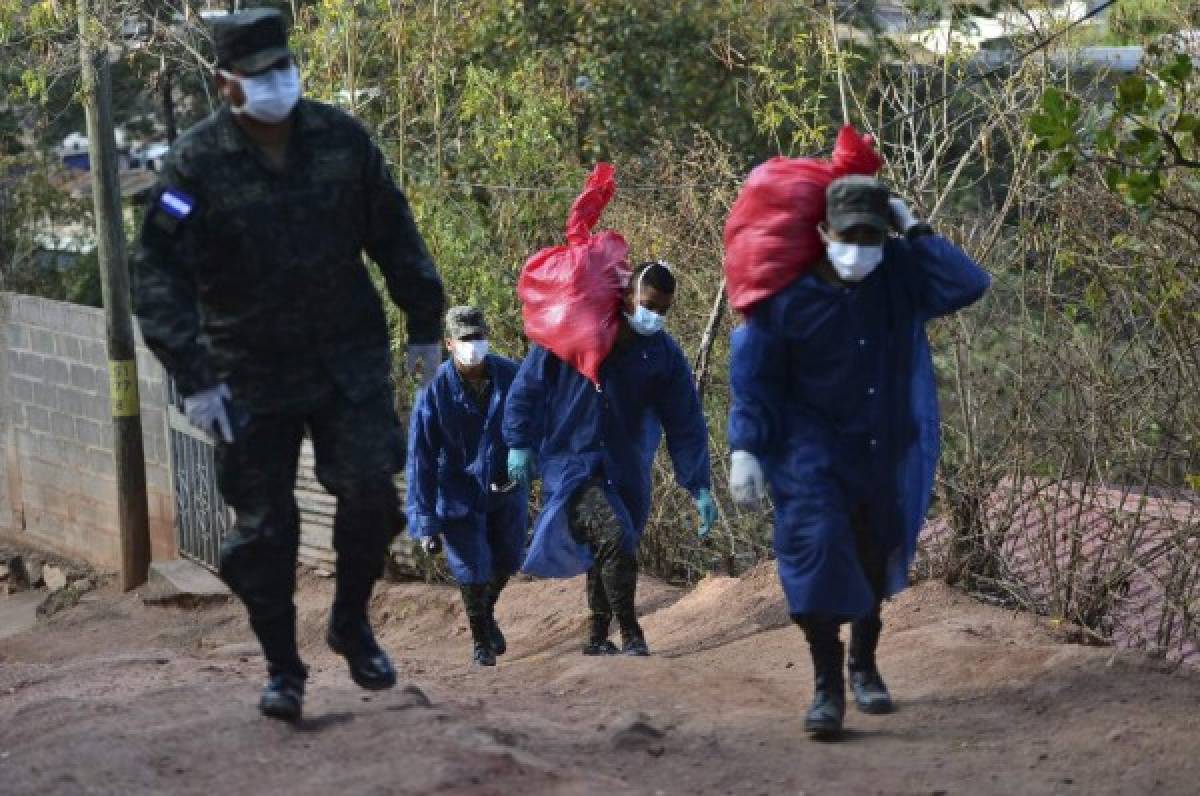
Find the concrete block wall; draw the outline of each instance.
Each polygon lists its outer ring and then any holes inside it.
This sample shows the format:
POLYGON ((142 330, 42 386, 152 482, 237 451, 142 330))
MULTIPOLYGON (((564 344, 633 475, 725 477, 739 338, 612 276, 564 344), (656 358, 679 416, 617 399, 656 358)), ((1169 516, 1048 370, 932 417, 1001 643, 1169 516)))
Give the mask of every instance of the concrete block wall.
MULTIPOLYGON (((119 563, 115 473, 104 318, 101 310, 15 294, 0 293, 0 395, 4 407, 0 422, 0 531, 90 562, 102 568, 115 569, 119 563)), ((153 554, 156 559, 175 557, 174 508, 166 427, 167 384, 165 374, 148 350, 139 344, 138 365, 153 554)))
POLYGON ((7 385, 7 353, 10 334, 6 321, 8 304, 3 293, 0 293, 0 358, 0 531, 13 528, 15 524, 11 495, 13 490, 9 480, 17 477, 16 460, 15 431, 9 418, 14 414, 14 403, 10 400, 7 385))
MULTIPOLYGON (((119 567, 115 474, 104 320, 101 310, 8 293, 0 293, 0 533, 111 569, 119 567)), ((153 556, 157 561, 178 556, 167 416, 168 396, 166 374, 152 355, 139 342, 138 367, 153 556)), ((336 501, 316 480, 311 443, 305 441, 296 492, 302 520, 301 561, 333 570, 332 527, 336 501)), ((410 559, 412 545, 402 535, 393 547, 399 559, 410 559)))

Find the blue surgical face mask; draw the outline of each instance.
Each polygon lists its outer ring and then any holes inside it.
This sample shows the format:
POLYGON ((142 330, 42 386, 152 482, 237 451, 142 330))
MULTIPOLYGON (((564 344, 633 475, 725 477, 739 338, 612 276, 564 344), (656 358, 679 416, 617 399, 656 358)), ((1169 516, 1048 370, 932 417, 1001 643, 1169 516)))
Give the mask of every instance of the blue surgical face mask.
POLYGON ((659 314, 639 305, 632 315, 626 313, 625 317, 634 331, 641 335, 648 336, 655 334, 663 329, 665 325, 665 316, 659 314))
MULTIPOLYGON (((633 314, 625 313, 625 317, 633 330, 640 335, 649 336, 662 331, 665 326, 665 315, 658 314, 642 305, 638 304, 633 314)), ((646 271, 644 269, 639 276, 634 295, 640 297, 646 271)), ((665 262, 659 261, 663 267, 667 267, 665 262)))

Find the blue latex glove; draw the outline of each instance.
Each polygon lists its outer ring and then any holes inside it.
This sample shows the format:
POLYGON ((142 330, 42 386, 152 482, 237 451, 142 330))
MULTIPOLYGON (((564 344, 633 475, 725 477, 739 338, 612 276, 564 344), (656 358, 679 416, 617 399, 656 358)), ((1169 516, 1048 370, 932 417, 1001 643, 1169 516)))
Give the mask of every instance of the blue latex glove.
POLYGON ((204 432, 215 435, 228 444, 234 441, 233 427, 227 409, 227 403, 232 396, 227 385, 223 383, 216 386, 185 397, 184 406, 186 416, 191 424, 204 432))
POLYGON ((527 488, 531 487, 533 479, 533 457, 531 449, 510 449, 507 458, 507 467, 509 480, 518 482, 527 488))
POLYGON ((700 516, 700 524, 697 535, 703 540, 708 538, 718 518, 718 512, 716 504, 709 489, 700 489, 695 496, 695 503, 700 516))

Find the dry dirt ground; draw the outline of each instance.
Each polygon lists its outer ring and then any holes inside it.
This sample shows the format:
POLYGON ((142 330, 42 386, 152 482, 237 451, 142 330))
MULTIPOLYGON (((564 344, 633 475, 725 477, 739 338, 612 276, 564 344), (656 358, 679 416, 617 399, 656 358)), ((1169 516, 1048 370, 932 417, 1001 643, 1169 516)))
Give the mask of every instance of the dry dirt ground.
POLYGON ((456 590, 420 584, 383 585, 374 601, 376 623, 401 672, 401 686, 380 695, 359 691, 320 641, 332 584, 305 575, 298 601, 305 654, 313 669, 305 723, 295 728, 260 718, 254 707, 263 673, 241 613, 234 604, 193 610, 144 606, 136 596, 102 591, 24 634, 0 641, 0 794, 349 794, 898 793, 925 794, 1200 793, 1200 675, 1166 671, 1138 655, 1063 643, 1046 622, 983 605, 938 584, 919 585, 888 607, 881 659, 901 710, 891 717, 849 716, 850 734, 841 743, 812 743, 801 730, 811 677, 799 631, 788 624, 772 569, 762 568, 742 579, 710 578, 687 594, 645 578, 640 600, 653 658, 587 659, 578 653, 583 626, 580 582, 517 582, 505 593, 498 613, 512 648, 495 670, 468 666, 468 640, 456 590))

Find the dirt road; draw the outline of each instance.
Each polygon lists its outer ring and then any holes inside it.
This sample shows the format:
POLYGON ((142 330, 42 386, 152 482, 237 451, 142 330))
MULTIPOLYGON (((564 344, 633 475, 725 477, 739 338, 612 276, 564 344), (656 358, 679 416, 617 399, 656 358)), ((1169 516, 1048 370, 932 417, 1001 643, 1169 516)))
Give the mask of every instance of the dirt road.
POLYGON ((26 633, 0 641, 0 794, 349 794, 896 793, 1131 793, 1200 793, 1200 675, 1165 672, 1136 655, 1061 643, 1044 622, 984 606, 935 583, 916 587, 888 608, 881 660, 901 710, 890 718, 850 714, 848 739, 827 745, 806 741, 801 724, 811 680, 799 632, 788 624, 772 570, 762 569, 740 580, 712 578, 685 594, 646 578, 640 599, 654 658, 591 659, 577 654, 582 630, 582 586, 577 582, 516 582, 504 596, 499 612, 512 649, 495 670, 470 668, 467 632, 454 589, 416 584, 384 586, 375 602, 375 618, 402 674, 401 687, 380 695, 359 691, 320 641, 332 584, 306 575, 298 598, 305 655, 313 668, 305 723, 296 729, 260 718, 253 707, 263 674, 240 612, 234 605, 198 610, 146 607, 134 596, 103 592, 26 633))

